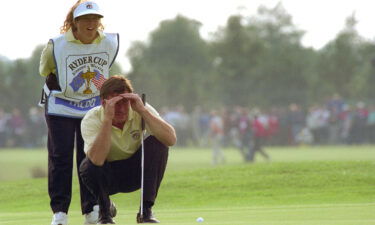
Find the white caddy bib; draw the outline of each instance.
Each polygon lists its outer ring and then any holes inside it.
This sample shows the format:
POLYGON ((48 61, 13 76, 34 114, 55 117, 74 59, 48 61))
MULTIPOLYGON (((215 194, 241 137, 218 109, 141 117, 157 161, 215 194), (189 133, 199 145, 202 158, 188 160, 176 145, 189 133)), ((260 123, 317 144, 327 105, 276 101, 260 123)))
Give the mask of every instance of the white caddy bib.
MULTIPOLYGON (((52 39, 53 43, 53 53, 56 65, 57 76, 61 91, 55 90, 47 93, 48 97, 46 106, 48 115, 55 115, 76 118, 81 118, 85 115, 87 111, 96 106, 100 105, 99 91, 102 84, 109 76, 109 70, 117 55, 119 46, 118 41, 118 34, 113 34, 105 33, 106 37, 98 44, 78 44, 66 41, 64 35, 60 35, 59 37, 52 39)), ((44 89, 46 92, 46 85, 44 89)))

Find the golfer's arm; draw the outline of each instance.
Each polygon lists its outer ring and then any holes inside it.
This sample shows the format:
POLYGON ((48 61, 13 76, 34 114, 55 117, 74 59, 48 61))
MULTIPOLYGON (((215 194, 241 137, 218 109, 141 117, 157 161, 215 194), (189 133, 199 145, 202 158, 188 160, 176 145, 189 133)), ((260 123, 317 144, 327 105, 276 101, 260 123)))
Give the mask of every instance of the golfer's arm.
POLYGON ((160 117, 156 116, 146 109, 145 111, 141 113, 141 115, 147 125, 156 138, 165 145, 168 146, 172 146, 176 143, 177 137, 176 139, 176 134, 174 128, 160 117))
POLYGON ((110 150, 111 142, 111 133, 112 121, 108 120, 104 120, 100 129, 91 147, 88 151, 87 154, 88 157, 92 163, 98 166, 102 166, 104 163, 110 150))

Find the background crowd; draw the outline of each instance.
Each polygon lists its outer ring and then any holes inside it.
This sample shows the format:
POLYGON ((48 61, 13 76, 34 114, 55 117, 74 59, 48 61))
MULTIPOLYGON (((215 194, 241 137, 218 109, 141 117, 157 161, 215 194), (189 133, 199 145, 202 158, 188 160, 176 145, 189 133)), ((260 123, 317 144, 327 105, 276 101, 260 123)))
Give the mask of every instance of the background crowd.
MULTIPOLYGON (((198 106, 191 112, 187 112, 183 105, 170 108, 162 108, 160 111, 164 119, 174 126, 177 133, 179 146, 194 146, 209 147, 212 141, 214 131, 210 127, 211 120, 215 118, 216 122, 219 118, 223 126, 222 139, 222 146, 242 147, 247 140, 260 137, 263 145, 296 145, 305 144, 309 145, 364 144, 375 144, 375 105, 368 105, 363 102, 348 103, 336 94, 324 103, 307 106, 292 103, 286 106, 269 108, 234 106, 211 109, 198 106)), ((43 108, 33 107, 26 112, 22 112, 16 108, 9 111, 0 108, 0 147, 44 147, 47 135, 43 108)))
POLYGON ((21 147, 25 148, 40 147, 46 146, 47 132, 44 115, 44 109, 37 107, 32 107, 27 112, 23 112, 18 108, 14 108, 9 112, 5 111, 4 109, 0 108, 0 147, 21 147))
POLYGON ((214 131, 210 130, 210 121, 214 112, 216 118, 218 114, 222 120, 223 128, 223 146, 230 146, 241 147, 242 139, 246 139, 260 137, 264 145, 290 145, 307 144, 311 145, 342 144, 364 144, 375 143, 375 105, 367 105, 363 102, 358 102, 350 104, 345 101, 338 95, 334 95, 324 103, 304 107, 295 103, 286 106, 263 109, 256 107, 231 106, 213 110, 206 109, 198 106, 190 114, 185 111, 183 106, 163 110, 163 117, 175 126, 178 137, 178 145, 183 146, 188 145, 207 146, 214 131))

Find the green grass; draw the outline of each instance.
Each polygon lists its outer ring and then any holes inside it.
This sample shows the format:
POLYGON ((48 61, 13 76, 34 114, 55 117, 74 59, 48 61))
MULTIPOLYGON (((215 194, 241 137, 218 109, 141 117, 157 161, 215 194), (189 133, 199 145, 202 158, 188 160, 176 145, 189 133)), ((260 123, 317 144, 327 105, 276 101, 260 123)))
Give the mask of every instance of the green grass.
POLYGON ((37 149, 0 149, 0 164, 2 169, 0 171, 0 181, 17 180, 27 178, 32 178, 32 171, 39 168, 43 170, 47 171, 47 159, 48 161, 47 154, 48 154, 47 150, 37 149))
MULTIPOLYGON (((270 164, 261 158, 257 158, 257 163, 251 164, 243 163, 239 153, 232 149, 225 149, 227 161, 224 165, 214 166, 210 164, 211 157, 209 149, 172 149, 166 174, 162 184, 154 211, 163 224, 197 224, 196 217, 202 217, 206 220, 201 224, 234 225, 302 225, 375 225, 375 149, 371 146, 343 146, 339 147, 275 147, 266 149, 272 158, 270 164)), ((0 224, 15 225, 37 225, 50 223, 51 215, 47 190, 47 182, 46 178, 31 179, 26 171, 31 167, 46 165, 46 151, 5 150, 0 152, 0 164, 3 168, 5 162, 9 170, 18 169, 16 177, 1 175, 0 186, 0 224)), ((120 212, 116 218, 117 224, 135 224, 135 214, 139 204, 139 191, 129 194, 118 194, 112 197, 120 212)), ((73 197, 69 215, 70 225, 82 224, 83 220, 79 208, 79 193, 75 176, 73 191, 73 197)))
MULTIPOLYGON (((357 160, 369 161, 367 160, 375 161, 375 146, 335 146, 315 147, 301 146, 299 147, 268 147, 267 152, 272 156, 272 162, 295 162, 318 161, 353 161, 357 160)), ((1 168, 10 168, 0 170, 0 182, 3 181, 17 180, 27 178, 32 178, 33 170, 40 169, 47 171, 47 151, 44 149, 0 149, 0 162, 1 168)), ((211 157, 211 152, 205 148, 173 148, 170 152, 168 170, 184 170, 198 168, 205 168, 210 167, 211 157)), ((226 161, 226 165, 238 165, 243 163, 241 156, 235 149, 225 149, 226 161)), ((265 160, 261 156, 257 155, 256 161, 264 164, 265 160)))

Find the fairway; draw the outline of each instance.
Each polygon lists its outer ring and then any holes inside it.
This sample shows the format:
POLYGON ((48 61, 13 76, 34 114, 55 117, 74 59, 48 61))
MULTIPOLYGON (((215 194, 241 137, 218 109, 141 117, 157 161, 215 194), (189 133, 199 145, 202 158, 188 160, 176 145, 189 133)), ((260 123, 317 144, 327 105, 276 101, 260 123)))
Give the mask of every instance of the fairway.
MULTIPOLYGON (((258 157, 256 163, 250 164, 242 162, 239 152, 234 149, 225 149, 226 164, 215 166, 211 165, 211 149, 201 148, 175 148, 171 150, 168 167, 162 184, 154 211, 161 224, 208 224, 227 225, 231 224, 262 225, 375 225, 375 151, 372 146, 342 146, 340 147, 278 147, 266 148, 272 159, 270 163, 258 157), (200 223, 196 222, 197 217, 203 217, 204 221, 200 223)), ((15 225, 33 225, 50 224, 51 217, 46 178, 30 179, 30 168, 46 166, 46 152, 42 150, 1 150, 0 155, 0 164, 4 169, 0 173, 0 224, 15 225), (17 171, 14 175, 5 171, 17 171)), ((135 224, 135 216, 138 208, 139 192, 128 194, 119 194, 111 197, 118 207, 119 213, 115 219, 118 224, 135 224)), ((73 197, 69 215, 69 225, 83 224, 83 218, 80 214, 77 181, 75 177, 73 189, 73 197)))

